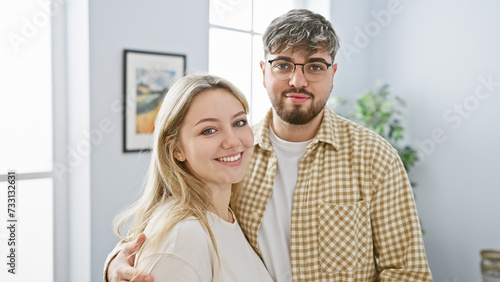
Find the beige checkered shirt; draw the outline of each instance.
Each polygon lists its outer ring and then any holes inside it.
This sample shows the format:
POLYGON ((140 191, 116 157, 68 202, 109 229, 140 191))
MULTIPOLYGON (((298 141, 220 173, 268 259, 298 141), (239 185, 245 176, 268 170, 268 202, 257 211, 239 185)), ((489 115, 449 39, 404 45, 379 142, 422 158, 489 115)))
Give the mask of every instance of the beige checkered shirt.
MULTIPOLYGON (((396 150, 376 134, 352 122, 335 115, 332 110, 326 107, 322 123, 317 134, 309 145, 299 164, 299 173, 294 193, 291 220, 291 256, 293 281, 433 281, 428 266, 412 190, 405 171, 396 150)), ((277 161, 270 142, 268 126, 272 115, 270 110, 265 120, 254 128, 255 137, 254 154, 247 176, 242 184, 241 193, 232 205, 241 226, 252 246, 259 253, 257 234, 272 190, 277 161)))

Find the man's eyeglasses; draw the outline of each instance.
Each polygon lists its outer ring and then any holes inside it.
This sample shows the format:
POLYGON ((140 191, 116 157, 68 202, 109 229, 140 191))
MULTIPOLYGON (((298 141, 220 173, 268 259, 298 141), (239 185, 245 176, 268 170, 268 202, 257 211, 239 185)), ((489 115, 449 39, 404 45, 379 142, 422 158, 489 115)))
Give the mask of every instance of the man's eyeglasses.
POLYGON ((303 64, 298 64, 288 60, 282 59, 267 60, 270 64, 272 73, 277 79, 282 80, 286 80, 290 79, 295 71, 297 66, 302 66, 302 70, 305 77, 308 81, 313 82, 317 82, 321 80, 326 76, 328 68, 333 64, 328 63, 316 61, 303 64))

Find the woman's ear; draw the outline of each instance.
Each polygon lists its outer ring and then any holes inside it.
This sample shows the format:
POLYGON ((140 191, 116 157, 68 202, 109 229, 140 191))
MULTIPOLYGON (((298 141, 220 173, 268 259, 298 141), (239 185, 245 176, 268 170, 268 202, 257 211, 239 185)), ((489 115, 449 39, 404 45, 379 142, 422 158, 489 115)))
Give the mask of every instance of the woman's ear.
POLYGON ((176 149, 174 152, 174 156, 178 161, 183 162, 185 161, 185 157, 181 150, 176 149))
MULTIPOLYGON (((168 136, 165 140, 166 146, 171 148, 172 150, 173 148, 173 154, 174 158, 181 162, 185 161, 185 156, 181 149, 178 146, 172 137, 169 138, 168 136)), ((171 150, 166 150, 169 151, 171 150)))

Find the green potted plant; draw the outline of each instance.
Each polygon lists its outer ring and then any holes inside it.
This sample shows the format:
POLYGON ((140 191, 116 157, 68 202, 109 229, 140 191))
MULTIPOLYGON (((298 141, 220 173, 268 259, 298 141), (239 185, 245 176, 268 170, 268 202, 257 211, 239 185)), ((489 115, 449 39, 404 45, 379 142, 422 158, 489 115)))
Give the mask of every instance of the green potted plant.
POLYGON ((359 97, 355 102, 354 109, 346 112, 337 109, 339 105, 346 105, 349 103, 345 99, 333 98, 329 101, 330 106, 335 109, 336 113, 352 120, 372 130, 390 142, 398 152, 408 173, 418 160, 417 151, 411 146, 402 144, 405 131, 402 123, 403 117, 401 108, 406 106, 405 101, 399 97, 391 97, 388 84, 385 84, 373 91, 371 90, 359 97))

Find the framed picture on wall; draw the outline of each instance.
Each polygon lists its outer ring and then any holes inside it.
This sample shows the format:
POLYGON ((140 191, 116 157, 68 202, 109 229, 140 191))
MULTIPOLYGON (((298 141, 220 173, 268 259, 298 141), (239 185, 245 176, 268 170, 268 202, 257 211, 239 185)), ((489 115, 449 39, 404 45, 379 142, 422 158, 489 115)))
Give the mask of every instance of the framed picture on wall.
POLYGON ((165 95, 173 81, 184 76, 186 68, 186 55, 130 50, 125 49, 123 54, 124 66, 124 133, 123 152, 134 152, 151 150, 153 141, 154 121, 165 95))

